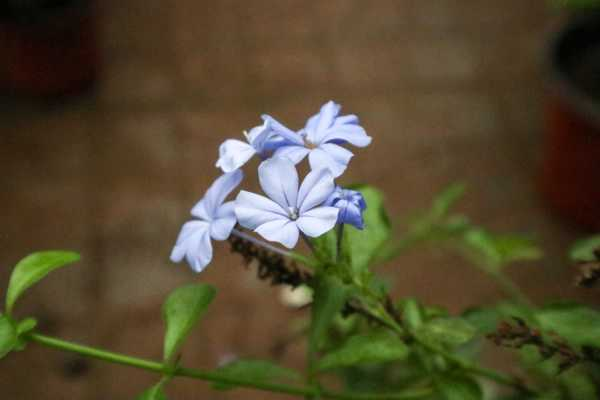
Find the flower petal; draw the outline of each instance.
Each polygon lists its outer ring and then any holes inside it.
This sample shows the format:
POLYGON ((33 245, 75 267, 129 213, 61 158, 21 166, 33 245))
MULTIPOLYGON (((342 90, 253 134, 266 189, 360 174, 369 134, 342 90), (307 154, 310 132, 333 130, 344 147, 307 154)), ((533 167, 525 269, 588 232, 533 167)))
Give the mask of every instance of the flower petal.
POLYGON ((224 174, 217 179, 206 192, 204 197, 193 207, 191 211, 192 215, 210 222, 215 216, 218 209, 226 198, 240 183, 243 178, 243 172, 239 169, 232 172, 224 174))
POLYGON ((321 143, 322 137, 330 126, 332 126, 342 106, 332 101, 329 101, 321 107, 320 112, 309 119, 305 127, 308 139, 313 143, 321 143))
POLYGON ((271 158, 261 163, 258 169, 259 181, 263 190, 268 196, 282 207, 286 211, 291 207, 295 206, 298 192, 298 175, 295 166, 290 160, 283 158, 271 158))
POLYGON ((230 217, 218 218, 212 221, 210 227, 210 235, 212 239, 221 241, 229 238, 230 234, 237 222, 236 216, 230 217))
POLYGON ((278 204, 263 196, 253 193, 245 191, 241 191, 238 195, 235 202, 235 213, 239 223, 244 227, 250 229, 254 229, 263 224, 275 220, 285 218, 287 219, 287 213, 278 204))
POLYGON ((194 271, 199 272, 212 260, 212 246, 210 240, 209 230, 210 224, 205 221, 194 220, 185 223, 178 237, 176 244, 171 252, 170 259, 174 262, 179 262, 185 257, 189 265, 194 271))
POLYGON ((364 226, 363 218, 361 209, 355 204, 350 202, 347 200, 341 200, 337 203, 337 207, 340 211, 338 218, 338 222, 341 223, 353 225, 355 228, 363 230, 364 226))
POLYGON ((217 240, 226 240, 230 235, 232 230, 237 223, 237 219, 235 213, 235 201, 229 201, 220 206, 214 218, 211 222, 210 231, 211 238, 217 240))
POLYGON ((321 138, 320 143, 343 143, 347 142, 358 147, 366 147, 372 142, 372 138, 366 134, 365 129, 356 124, 333 124, 335 125, 326 131, 321 138))
POLYGON ((228 139, 219 146, 219 158, 216 163, 215 166, 222 169, 221 170, 226 173, 233 171, 241 167, 256 154, 255 148, 251 145, 238 140, 228 139))
POLYGON ((269 241, 274 241, 280 243, 288 248, 293 248, 297 243, 299 236, 299 232, 295 222, 288 219, 279 219, 277 220, 271 221, 261 225, 254 230, 256 232, 269 241))
POLYGON ((291 130, 270 116, 268 115, 262 115, 263 120, 269 123, 273 131, 277 134, 291 142, 302 146, 304 142, 301 136, 297 133, 291 130))
POLYGON ((276 150, 272 157, 287 158, 295 164, 297 164, 303 160, 308 154, 310 150, 303 146, 293 145, 284 145, 276 150))
POLYGON ((301 214, 315 207, 322 205, 327 198, 331 195, 335 188, 333 175, 328 168, 323 168, 323 169, 311 171, 305 178, 301 185, 298 193, 297 206, 300 214, 301 214))
POLYGON ((300 217, 295 221, 301 231, 308 236, 315 237, 322 235, 332 229, 336 224, 339 211, 336 207, 318 207, 301 214, 300 217))
POLYGON ((329 143, 320 145, 318 148, 312 150, 309 155, 309 162, 312 170, 317 170, 323 168, 329 168, 335 178, 336 178, 343 174, 349 162, 353 155, 351 152, 344 148, 335 144, 329 143))

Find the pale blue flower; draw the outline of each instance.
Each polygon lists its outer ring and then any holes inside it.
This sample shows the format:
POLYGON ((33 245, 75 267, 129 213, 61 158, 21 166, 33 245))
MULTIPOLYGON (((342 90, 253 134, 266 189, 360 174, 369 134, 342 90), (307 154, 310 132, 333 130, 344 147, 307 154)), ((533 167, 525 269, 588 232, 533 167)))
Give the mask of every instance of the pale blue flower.
POLYGON ((354 153, 339 145, 349 144, 359 147, 365 147, 369 145, 372 139, 359 124, 358 116, 354 115, 348 115, 338 116, 342 106, 330 101, 321 107, 320 112, 310 118, 302 130, 295 132, 286 127, 268 115, 263 115, 263 119, 268 122, 275 132, 286 140, 274 153, 273 157, 285 157, 297 164, 308 155, 310 166, 314 170, 326 167, 330 169, 334 177, 339 177, 345 170, 354 153))
POLYGON ((233 171, 241 167, 254 156, 257 155, 262 158, 266 158, 267 154, 276 148, 278 143, 282 143, 282 138, 278 138, 271 128, 269 121, 264 121, 263 125, 252 128, 249 133, 244 132, 247 143, 236 139, 229 139, 222 143, 219 148, 219 158, 216 163, 216 167, 220 168, 225 173, 233 171))
POLYGON ((258 171, 260 185, 269 198, 251 192, 241 191, 238 195, 235 202, 235 213, 240 224, 244 227, 253 230, 268 240, 278 242, 289 248, 293 248, 297 243, 300 231, 309 237, 317 237, 332 229, 336 223, 339 210, 335 207, 323 206, 324 202, 334 190, 334 179, 330 171, 325 168, 311 171, 306 177, 300 186, 297 172, 293 163, 287 159, 274 157, 261 163, 258 171))
POLYGON ((222 241, 228 238, 237 222, 235 214, 233 201, 223 203, 226 198, 240 183, 244 176, 240 169, 230 173, 226 173, 217 179, 206 192, 204 197, 192 208, 191 213, 196 218, 184 224, 169 258, 174 262, 179 262, 185 257, 187 262, 194 271, 200 272, 210 263, 213 253, 211 239, 222 241))
POLYGON ((344 189, 339 186, 337 186, 334 191, 325 202, 326 205, 335 207, 339 209, 338 220, 337 222, 343 224, 349 224, 359 229, 364 229, 363 212, 367 208, 365 200, 360 192, 348 189, 344 189))

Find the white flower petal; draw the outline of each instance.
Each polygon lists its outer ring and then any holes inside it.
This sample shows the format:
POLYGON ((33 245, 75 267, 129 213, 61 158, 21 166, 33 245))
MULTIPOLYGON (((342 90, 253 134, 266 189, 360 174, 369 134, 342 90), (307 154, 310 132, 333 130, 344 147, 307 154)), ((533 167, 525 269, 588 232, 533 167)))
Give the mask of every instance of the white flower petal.
POLYGON ((185 257, 191 268, 199 273, 212 259, 212 246, 210 242, 210 237, 209 232, 210 224, 205 221, 194 220, 185 223, 178 237, 176 244, 171 252, 170 259, 174 262, 179 262, 185 257))
POLYGON ((238 195, 235 202, 235 212, 238 222, 244 227, 250 229, 254 229, 267 222, 283 218, 287 218, 287 213, 278 204, 263 196, 253 193, 245 191, 241 191, 238 195))
POLYGON ((273 157, 286 158, 293 162, 295 164, 297 164, 303 160, 308 154, 310 150, 303 146, 293 145, 284 145, 276 150, 273 155, 273 157))
POLYGON ((269 123, 272 130, 277 134, 291 142, 299 145, 303 145, 303 140, 301 136, 297 133, 291 130, 280 123, 269 115, 262 115, 263 120, 269 123))
POLYGON ((213 254, 212 244, 210 238, 209 232, 208 231, 201 235, 198 241, 195 245, 193 249, 189 249, 186 255, 186 260, 190 266, 194 271, 198 273, 202 272, 207 265, 211 262, 213 254))
POLYGON ((328 168, 335 178, 336 178, 343 174, 349 162, 353 155, 351 152, 338 145, 329 143, 320 145, 318 148, 312 150, 309 155, 309 162, 312 170, 316 170, 324 168, 328 168))
POLYGON ((365 130, 361 126, 354 124, 348 124, 338 125, 336 124, 326 131, 322 137, 320 143, 337 142, 347 142, 358 147, 366 147, 372 142, 372 138, 366 134, 365 130))
POLYGON ((288 248, 293 248, 297 243, 299 236, 298 228, 294 222, 288 219, 281 219, 271 221, 261 225, 254 230, 267 240, 280 243, 288 248))
POLYGON ((305 127, 305 131, 307 132, 307 138, 313 143, 321 143, 323 137, 329 127, 332 126, 342 106, 332 101, 329 101, 321 107, 319 113, 309 118, 305 127))
POLYGON ((336 224, 339 211, 336 207, 318 207, 301 214, 300 217, 295 221, 301 231, 308 236, 313 237, 317 237, 331 230, 336 224))
POLYGON ((262 188, 265 193, 285 210, 296 205, 298 189, 298 175, 295 166, 290 160, 282 158, 271 158, 261 163, 258 169, 259 181, 262 188))
POLYGON ((206 192, 204 197, 192 208, 191 212, 193 216, 209 221, 215 217, 218 209, 226 198, 240 183, 243 178, 243 174, 241 170, 236 170, 232 172, 224 174, 217 179, 206 192))
POLYGON ((235 215, 231 217, 218 218, 213 220, 210 225, 210 235, 212 239, 223 241, 229 238, 230 234, 237 222, 235 215))
POLYGON ((307 211, 324 203, 324 202, 333 192, 335 188, 333 176, 329 169, 325 168, 323 169, 311 171, 305 178, 301 185, 298 194, 297 205, 300 215, 307 211))
POLYGON ((216 163, 215 166, 221 169, 225 173, 227 173, 238 169, 251 159, 256 153, 255 148, 251 145, 238 140, 228 139, 219 146, 219 158, 216 163))

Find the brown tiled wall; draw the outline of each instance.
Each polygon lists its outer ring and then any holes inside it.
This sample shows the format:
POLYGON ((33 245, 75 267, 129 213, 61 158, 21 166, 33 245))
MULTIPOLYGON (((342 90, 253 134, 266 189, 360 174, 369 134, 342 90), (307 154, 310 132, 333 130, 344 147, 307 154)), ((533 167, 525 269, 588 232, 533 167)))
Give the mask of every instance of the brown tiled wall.
MULTIPOLYGON (((213 263, 203 275, 195 276, 183 265, 173 265, 167 260, 173 242, 192 205, 219 172, 213 167, 219 142, 259 123, 259 115, 265 111, 297 127, 326 100, 337 99, 349 113, 358 113, 374 141, 370 148, 358 152, 342 182, 367 181, 384 189, 389 210, 400 224, 447 183, 462 179, 471 188, 461 207, 473 220, 500 231, 534 232, 549 252, 544 262, 512 267, 511 273, 536 299, 572 293, 562 249, 578 234, 546 214, 534 186, 541 132, 543 88, 542 57, 549 31, 549 12, 544 1, 367 0, 288 1, 108 0, 101 3, 101 30, 104 72, 95 93, 53 107, 3 100, 0 119, 0 210, 0 287, 6 286, 10 269, 24 254, 37 249, 68 248, 82 252, 80 264, 51 275, 24 300, 21 311, 39 316, 44 332, 145 357, 161 358, 162 328, 159 307, 165 295, 179 284, 194 281, 212 282, 221 290, 215 304, 186 347, 183 363, 210 368, 228 354, 268 358, 273 342, 286 337, 288 321, 296 315, 277 304, 278 292, 257 281, 222 244, 213 263)), ((33 346, 0 362, 0 397, 13 400, 62 399, 131 399, 157 378, 152 375, 94 362, 86 363, 67 355, 33 346)), ((492 301, 501 295, 496 286, 457 257, 435 250, 412 252, 380 270, 393 281, 395 294, 421 296, 426 302, 448 304, 455 311, 476 301, 492 301)), ((284 399, 250 392, 214 393, 200 382, 176 381, 168 388, 172 399, 284 399)), ((294 345, 282 361, 298 365, 302 349, 294 345)))

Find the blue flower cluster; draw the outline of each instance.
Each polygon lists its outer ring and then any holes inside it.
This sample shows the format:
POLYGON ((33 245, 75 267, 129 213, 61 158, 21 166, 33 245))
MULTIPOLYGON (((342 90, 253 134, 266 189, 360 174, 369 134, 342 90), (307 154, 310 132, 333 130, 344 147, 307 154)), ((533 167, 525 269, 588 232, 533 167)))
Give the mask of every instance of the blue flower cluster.
POLYGON ((333 229, 336 224, 350 224, 360 229, 364 228, 362 214, 366 207, 365 201, 359 192, 341 188, 334 183, 334 179, 342 175, 354 154, 342 145, 365 147, 372 141, 355 115, 339 115, 342 106, 330 101, 321 107, 320 112, 308 119, 305 127, 297 131, 291 130, 270 116, 262 115, 264 123, 245 133, 246 142, 230 138, 219 146, 219 157, 215 165, 225 173, 217 179, 191 211, 194 219, 184 224, 171 254, 171 261, 180 262, 185 258, 194 271, 200 272, 211 262, 213 250, 211 240, 226 240, 232 233, 236 224, 254 231, 267 240, 279 243, 288 248, 293 248, 297 243, 301 233, 309 237, 317 237, 333 229), (263 160, 258 169, 259 183, 266 196, 241 190, 234 201, 224 202, 230 193, 239 186, 243 178, 242 166, 256 155, 263 160), (311 170, 300 184, 296 167, 307 155, 311 170))

